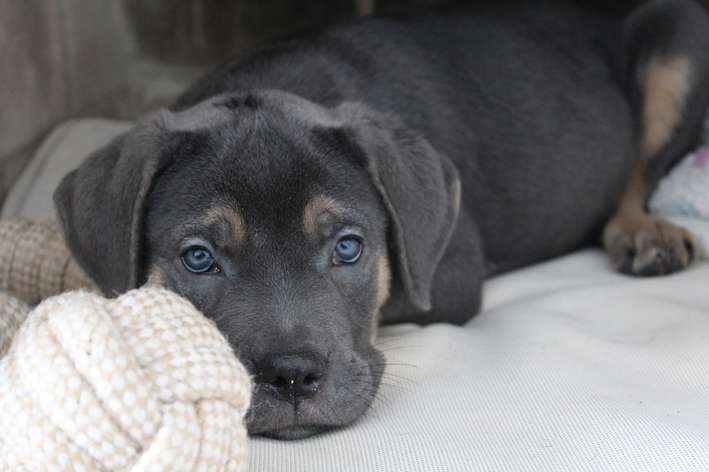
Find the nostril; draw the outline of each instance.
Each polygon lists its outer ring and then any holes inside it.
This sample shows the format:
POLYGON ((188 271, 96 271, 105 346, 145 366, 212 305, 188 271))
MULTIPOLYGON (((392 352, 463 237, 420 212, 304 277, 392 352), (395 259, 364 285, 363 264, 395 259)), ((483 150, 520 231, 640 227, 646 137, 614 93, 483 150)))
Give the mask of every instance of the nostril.
POLYGON ((303 380, 303 384, 307 386, 309 386, 317 382, 321 376, 321 375, 308 374, 303 380))
POLYGON ((277 377, 274 381, 268 382, 266 383, 269 383, 274 387, 278 389, 283 389, 288 387, 288 383, 290 383, 283 377, 277 377))

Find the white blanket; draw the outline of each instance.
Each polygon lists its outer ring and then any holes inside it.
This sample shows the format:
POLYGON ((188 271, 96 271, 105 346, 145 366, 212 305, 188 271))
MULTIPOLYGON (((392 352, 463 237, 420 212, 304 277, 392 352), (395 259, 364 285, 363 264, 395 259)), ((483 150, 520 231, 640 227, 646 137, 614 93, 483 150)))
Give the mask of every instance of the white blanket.
POLYGON ((351 428, 293 443, 256 439, 252 441, 252 470, 289 471, 627 471, 709 471, 709 267, 706 263, 674 276, 639 280, 614 273, 601 250, 589 250, 492 279, 485 285, 485 305, 482 313, 462 328, 441 324, 422 328, 408 324, 381 329, 379 342, 390 363, 380 396, 370 413, 351 428))
MULTIPOLYGON (((260 471, 604 471, 709 471, 709 262, 695 263, 689 270, 666 277, 639 279, 615 273, 601 250, 591 249, 491 279, 485 285, 483 312, 463 327, 440 324, 424 327, 403 325, 381 328, 378 343, 390 362, 378 397, 367 414, 350 427, 299 441, 287 442, 256 438, 251 441, 251 471, 260 471)), ((125 128, 126 124, 87 120, 68 123, 49 137, 7 202, 2 215, 43 219, 52 215, 50 195, 58 180, 88 152, 125 128)))

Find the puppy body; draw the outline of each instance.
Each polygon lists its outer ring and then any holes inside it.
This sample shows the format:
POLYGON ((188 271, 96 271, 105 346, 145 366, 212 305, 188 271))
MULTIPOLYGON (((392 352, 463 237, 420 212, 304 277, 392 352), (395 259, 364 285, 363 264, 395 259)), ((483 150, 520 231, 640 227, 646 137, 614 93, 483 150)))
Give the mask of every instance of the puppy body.
POLYGON ((310 37, 288 40, 229 63, 208 76, 182 99, 178 108, 187 107, 215 94, 234 90, 281 89, 328 107, 347 101, 363 103, 372 109, 396 116, 404 126, 425 138, 443 159, 449 159, 457 169, 462 186, 461 213, 456 230, 436 274, 431 295, 433 310, 419 310, 397 286, 382 314, 384 321, 434 322, 439 321, 465 322, 480 304, 479 286, 486 276, 558 255, 598 239, 600 231, 616 206, 635 155, 635 119, 621 79, 621 22, 572 9, 522 6, 491 9, 404 21, 377 19, 322 31, 310 37))
MULTIPOLYGON (((647 169, 670 165, 696 137, 707 101, 709 22, 693 2, 657 2, 645 7, 625 23, 561 7, 501 7, 407 20, 368 20, 286 40, 242 56, 211 73, 183 97, 174 112, 157 111, 67 177, 54 195, 70 249, 107 294, 128 290, 150 278, 185 296, 219 325, 257 380, 250 432, 284 438, 300 437, 353 421, 367 409, 383 374, 383 356, 371 345, 377 322, 465 322, 479 309, 482 280, 489 275, 567 252, 597 239, 606 220, 619 208, 630 209, 639 192, 623 188, 629 177, 652 186, 647 169), (677 79, 673 102, 651 87, 657 66, 677 79), (638 149, 659 126, 663 137, 650 154, 638 160, 638 149), (651 126, 642 112, 650 102, 669 119, 651 126), (643 26, 662 20, 672 26, 656 28, 652 40, 642 35, 643 26)), ((627 247, 611 233, 611 247, 627 247)), ((629 249, 618 258, 634 258, 629 249)))

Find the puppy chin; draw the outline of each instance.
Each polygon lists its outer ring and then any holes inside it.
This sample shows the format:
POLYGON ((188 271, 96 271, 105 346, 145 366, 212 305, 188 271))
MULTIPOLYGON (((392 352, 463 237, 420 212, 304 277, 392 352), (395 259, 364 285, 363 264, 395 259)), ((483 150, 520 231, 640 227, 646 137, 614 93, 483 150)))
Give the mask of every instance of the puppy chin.
POLYGON ((339 411, 327 407, 328 399, 324 398, 316 400, 311 399, 299 400, 295 406, 291 403, 270 398, 268 393, 263 397, 256 392, 253 400, 254 404, 250 413, 247 417, 247 427, 250 435, 259 435, 271 438, 285 440, 300 439, 349 424, 363 414, 369 406, 369 401, 361 405, 357 410, 339 411))
POLYGON ((294 425, 294 426, 272 430, 260 433, 262 436, 274 439, 283 440, 294 440, 306 438, 329 430, 335 428, 330 426, 314 425, 294 425))

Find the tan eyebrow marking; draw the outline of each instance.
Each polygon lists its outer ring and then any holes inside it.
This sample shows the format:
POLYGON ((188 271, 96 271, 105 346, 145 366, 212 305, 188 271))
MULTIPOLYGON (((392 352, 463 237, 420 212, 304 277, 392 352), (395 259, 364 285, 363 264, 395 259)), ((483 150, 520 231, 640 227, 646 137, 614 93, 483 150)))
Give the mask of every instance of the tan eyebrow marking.
POLYGON ((335 215, 341 214, 344 210, 335 200, 322 194, 318 194, 311 198, 304 208, 302 220, 302 225, 305 232, 309 237, 314 238, 318 236, 323 214, 328 213, 335 215))
POLYGON ((230 206, 218 205, 209 210, 206 216, 201 222, 209 227, 226 223, 229 227, 229 232, 234 243, 239 244, 243 243, 246 235, 244 222, 238 210, 230 206))

